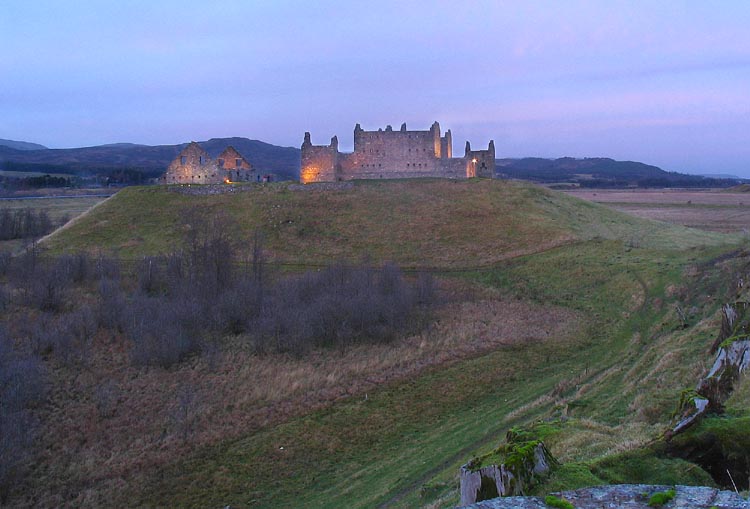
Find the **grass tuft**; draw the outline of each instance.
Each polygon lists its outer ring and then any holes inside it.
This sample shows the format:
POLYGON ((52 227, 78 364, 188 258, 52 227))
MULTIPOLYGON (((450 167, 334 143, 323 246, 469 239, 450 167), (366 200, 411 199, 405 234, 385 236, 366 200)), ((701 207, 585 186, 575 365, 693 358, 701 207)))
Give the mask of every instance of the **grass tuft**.
POLYGON ((671 501, 675 497, 676 493, 674 489, 672 489, 662 492, 658 492, 651 495, 649 499, 648 505, 651 507, 661 507, 671 501))
POLYGON ((545 504, 548 506, 560 509, 575 509, 574 505, 570 502, 562 498, 559 498, 553 495, 547 495, 544 499, 545 504))

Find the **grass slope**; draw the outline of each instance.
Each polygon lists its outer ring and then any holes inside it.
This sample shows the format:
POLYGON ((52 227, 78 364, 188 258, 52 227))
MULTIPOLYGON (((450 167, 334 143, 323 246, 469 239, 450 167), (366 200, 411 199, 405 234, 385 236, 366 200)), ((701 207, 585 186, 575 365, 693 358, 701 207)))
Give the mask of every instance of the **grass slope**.
POLYGON ((327 264, 340 258, 358 261, 367 254, 377 261, 390 260, 405 266, 430 266, 444 268, 465 268, 491 265, 505 259, 544 250, 576 241, 595 238, 626 239, 633 245, 671 247, 710 244, 720 241, 723 237, 639 219, 590 203, 528 184, 483 180, 461 181, 360 181, 350 188, 320 191, 312 187, 296 190, 288 184, 253 185, 251 191, 208 196, 185 196, 165 187, 127 188, 71 228, 48 240, 48 246, 55 251, 86 249, 116 250, 126 257, 169 252, 182 236, 181 214, 188 208, 195 207, 208 213, 223 213, 238 242, 248 244, 256 229, 264 234, 266 249, 274 261, 303 265, 327 264))
POLYGON ((671 413, 682 389, 693 385, 701 366, 703 353, 717 325, 716 302, 698 302, 693 333, 678 326, 672 305, 680 299, 667 290, 683 267, 717 254, 706 251, 684 253, 629 250, 616 241, 598 241, 561 248, 510 263, 499 269, 467 273, 464 277, 509 290, 522 279, 525 298, 564 303, 589 315, 580 334, 545 342, 509 347, 445 368, 435 369, 415 379, 394 383, 367 395, 357 394, 340 404, 215 447, 204 449, 163 472, 163 477, 149 481, 141 494, 143 503, 184 505, 197 507, 227 504, 234 506, 374 507, 378 506, 415 507, 436 499, 439 507, 457 504, 456 475, 459 464, 500 442, 507 428, 542 418, 564 416, 577 422, 562 429, 550 443, 553 453, 570 465, 550 482, 554 488, 616 480, 632 483, 629 472, 639 472, 641 463, 676 482, 705 484, 707 476, 690 463, 636 457, 616 471, 598 459, 645 443, 658 434, 671 413), (637 311, 651 306, 662 298, 661 309, 642 314, 637 311), (609 277, 613 267, 629 266, 631 271, 609 277), (588 270, 570 273, 571 263, 584 264, 588 270))
MULTIPOLYGON (((207 197, 186 197, 162 188, 127 189, 49 242, 53 250, 112 248, 132 256, 167 251, 180 235, 179 210, 189 204, 225 213, 236 221, 236 238, 248 238, 255 229, 263 230, 274 259, 299 264, 325 263, 336 258, 358 259, 368 253, 376 260, 391 259, 406 265, 427 265, 451 270, 446 274, 515 298, 570 308, 585 317, 576 333, 522 345, 513 345, 387 384, 275 426, 196 451, 121 493, 125 504, 156 506, 310 507, 449 506, 457 504, 457 466, 500 442, 508 427, 542 418, 569 419, 549 440, 553 453, 568 465, 548 485, 557 488, 610 480, 631 481, 634 459, 617 469, 601 457, 629 450, 653 438, 667 421, 682 388, 694 385, 703 364, 705 349, 714 338, 726 275, 712 261, 730 248, 736 237, 701 232, 633 218, 587 202, 525 184, 491 181, 358 182, 352 189, 295 191, 281 184, 247 192, 207 197), (688 325, 675 312, 678 305, 690 310, 688 325)), ((682 482, 705 482, 705 475, 688 474, 696 465, 678 462, 660 463, 649 456, 648 469, 682 482)))

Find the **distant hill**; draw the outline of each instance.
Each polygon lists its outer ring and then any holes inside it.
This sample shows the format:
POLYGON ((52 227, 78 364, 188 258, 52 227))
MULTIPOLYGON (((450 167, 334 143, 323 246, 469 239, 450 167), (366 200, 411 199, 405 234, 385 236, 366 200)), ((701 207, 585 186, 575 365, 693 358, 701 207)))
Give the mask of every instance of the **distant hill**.
POLYGON ((567 157, 556 159, 531 158, 513 159, 496 159, 496 172, 502 177, 528 180, 539 183, 570 183, 586 187, 729 187, 740 183, 742 179, 710 177, 684 174, 676 172, 668 172, 658 167, 638 162, 628 161, 618 161, 607 158, 585 158, 581 159, 567 157))
MULTIPOLYGON (((141 183, 144 179, 161 176, 169 164, 188 143, 152 146, 128 143, 118 143, 89 147, 62 149, 51 149, 31 143, 0 140, 0 170, 70 174, 85 176, 107 176, 110 182, 141 183)), ((743 183, 742 179, 719 176, 697 176, 665 171, 655 166, 633 161, 617 161, 607 158, 589 158, 579 159, 567 157, 556 159, 531 158, 513 159, 497 159, 497 174, 501 177, 518 179, 547 184, 572 184, 587 187, 727 187, 743 183)), ((214 158, 229 145, 233 146, 256 168, 263 174, 274 174, 279 180, 297 180, 299 175, 300 149, 293 147, 282 147, 247 138, 234 137, 230 138, 214 138, 198 143, 214 158)))
POLYGON ((742 180, 742 178, 736 175, 730 174, 724 174, 718 173, 720 174, 701 174, 699 175, 704 177, 711 178, 716 178, 729 179, 742 180))
POLYGON ((0 146, 7 147, 17 150, 23 151, 32 150, 44 150, 48 148, 39 144, 27 142, 10 140, 0 139, 0 146))
MULTIPOLYGON (((187 144, 150 146, 124 143, 79 148, 23 150, 0 145, 0 169, 11 171, 40 171, 83 175, 100 174, 111 174, 124 171, 137 172, 147 177, 156 177, 161 175, 170 163, 187 144)), ((262 173, 271 173, 282 179, 297 179, 299 174, 300 150, 292 147, 281 147, 255 140, 235 137, 233 138, 215 138, 198 143, 214 158, 229 145, 233 146, 255 167, 262 173)))

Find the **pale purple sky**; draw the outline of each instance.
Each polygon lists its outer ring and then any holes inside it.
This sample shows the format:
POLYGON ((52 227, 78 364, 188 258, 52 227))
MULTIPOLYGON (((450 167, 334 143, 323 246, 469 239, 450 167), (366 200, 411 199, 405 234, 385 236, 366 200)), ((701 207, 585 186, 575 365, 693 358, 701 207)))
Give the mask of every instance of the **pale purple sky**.
POLYGON ((732 173, 750 178, 750 1, 735 1, 453 1, 184 1, 4 0, 0 6, 0 137, 41 143, 54 148, 121 142, 165 144, 237 135, 287 146, 300 146, 304 131, 311 131, 313 143, 326 143, 337 133, 342 150, 351 150, 354 123, 371 130, 406 121, 410 129, 427 129, 434 119, 453 131, 454 151, 461 152, 466 138, 479 148, 494 138, 498 157, 608 157, 652 163, 668 170, 698 173, 732 173))

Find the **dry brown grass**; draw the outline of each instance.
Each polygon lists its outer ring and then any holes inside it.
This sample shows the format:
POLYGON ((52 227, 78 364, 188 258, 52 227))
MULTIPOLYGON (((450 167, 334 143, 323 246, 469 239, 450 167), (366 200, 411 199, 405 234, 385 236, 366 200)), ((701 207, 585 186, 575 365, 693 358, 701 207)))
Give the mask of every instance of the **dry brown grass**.
POLYGON ((319 350, 303 358, 280 355, 252 355, 242 337, 225 339, 218 355, 195 358, 172 370, 136 369, 129 363, 127 343, 100 334, 85 366, 54 366, 51 401, 42 420, 46 423, 37 446, 42 452, 30 477, 33 498, 23 501, 29 505, 56 506, 104 506, 144 476, 158 475, 159 469, 204 445, 213 444, 272 425, 351 396, 366 397, 368 391, 391 381, 412 377, 423 370, 443 366, 508 345, 566 338, 577 330, 579 317, 569 310, 482 295, 472 300, 460 300, 444 304, 436 321, 424 332, 386 345, 363 345, 343 351, 319 350), (101 409, 103 386, 110 386, 109 394, 116 401, 112 415, 101 409), (188 405, 180 406, 180 394, 190 394, 188 405))
POLYGON ((746 193, 711 190, 696 191, 692 190, 576 190, 565 193, 587 200, 609 205, 616 210, 628 213, 638 217, 657 220, 705 230, 728 233, 743 232, 750 224, 750 199, 746 193))
POLYGON ((586 419, 578 419, 565 428, 562 432, 550 438, 546 443, 557 459, 563 462, 570 462, 581 461, 593 457, 604 456, 639 448, 649 442, 660 430, 658 425, 651 425, 641 422, 627 422, 619 425, 609 426, 586 419))

